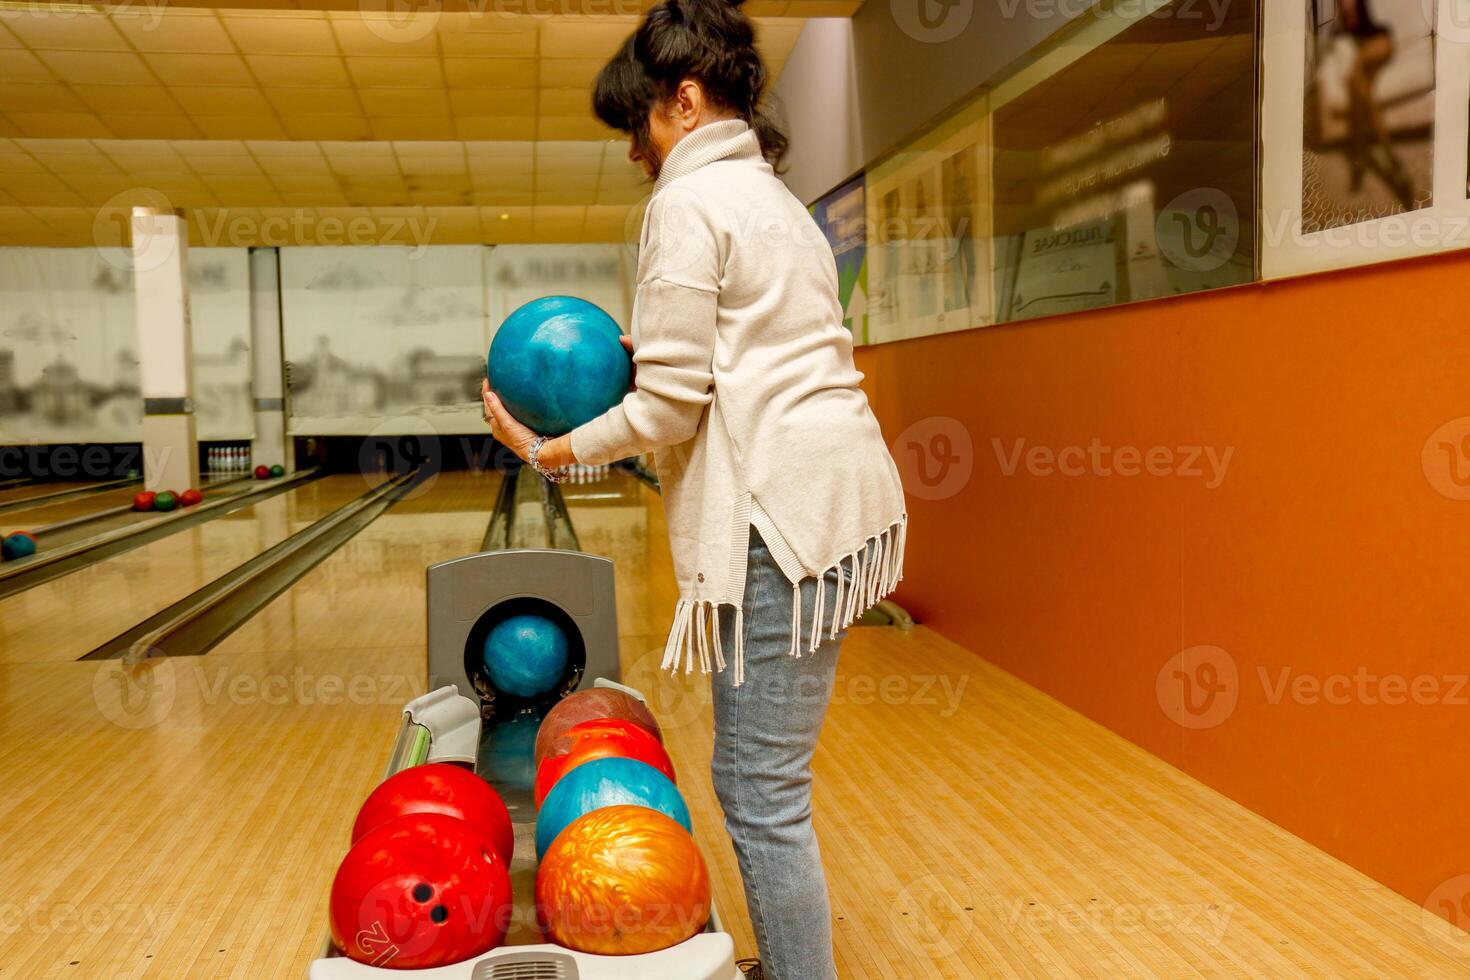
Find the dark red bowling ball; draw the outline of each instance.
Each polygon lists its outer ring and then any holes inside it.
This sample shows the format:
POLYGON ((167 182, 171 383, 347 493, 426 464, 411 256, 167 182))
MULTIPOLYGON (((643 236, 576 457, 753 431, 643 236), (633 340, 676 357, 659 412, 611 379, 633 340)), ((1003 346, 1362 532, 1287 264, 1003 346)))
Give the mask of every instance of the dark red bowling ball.
POLYGON ((186 507, 190 507, 198 504, 202 502, 202 494, 199 490, 190 488, 184 491, 179 495, 178 501, 181 506, 186 507))
POLYGON ((260 465, 254 468, 254 477, 259 480, 264 480, 270 478, 270 468, 265 465, 260 465))
POLYGON ((367 798, 360 809, 352 830, 352 839, 354 843, 378 826, 405 814, 431 812, 443 813, 466 821, 488 837, 507 867, 512 859, 514 846, 514 831, 507 808, 496 792, 483 779, 464 767, 446 763, 429 763, 404 769, 385 780, 367 798))
POLYGON ((502 942, 513 912, 509 873, 490 840, 464 821, 441 813, 416 813, 397 818, 370 831, 352 846, 337 871, 330 893, 329 916, 332 940, 345 955, 360 962, 391 969, 420 969, 457 963, 486 952, 502 942))
POLYGON ((136 511, 152 511, 155 505, 156 495, 154 492, 145 491, 136 494, 133 500, 133 509, 136 511))
POLYGON ((609 688, 590 688, 569 695, 553 707, 542 721, 536 737, 534 760, 538 767, 564 734, 576 724, 600 718, 620 718, 634 722, 662 741, 659 726, 644 702, 622 691, 609 688))

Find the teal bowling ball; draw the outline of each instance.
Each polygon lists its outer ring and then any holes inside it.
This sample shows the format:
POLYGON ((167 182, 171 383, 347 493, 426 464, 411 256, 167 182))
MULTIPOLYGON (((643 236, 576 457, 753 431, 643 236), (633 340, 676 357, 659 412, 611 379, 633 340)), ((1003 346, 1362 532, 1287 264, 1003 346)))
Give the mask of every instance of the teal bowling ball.
POLYGON ((692 824, 688 808, 675 784, 655 768, 643 762, 621 757, 605 757, 581 764, 563 775, 547 795, 537 815, 536 828, 536 844, 538 859, 542 857, 560 832, 584 814, 603 807, 623 804, 642 806, 661 812, 692 832, 692 824))
MULTIPOLYGON (((535 775, 534 747, 541 720, 541 713, 530 708, 513 716, 491 722, 481 743, 486 746, 479 761, 479 772, 500 789, 511 788, 525 793, 525 805, 529 806, 535 775)), ((507 805, 515 806, 511 798, 506 797, 507 805)))
POLYGON ((36 554, 36 544, 33 538, 25 534, 19 533, 13 533, 5 538, 0 545, 0 556, 5 560, 15 560, 36 554))
POLYGON ((537 433, 552 436, 564 434, 619 404, 631 385, 632 361, 620 342, 621 332, 615 320, 594 304, 574 297, 554 296, 534 300, 516 309, 503 321, 491 344, 487 361, 488 383, 516 419, 537 433))
POLYGON ((569 644, 566 635, 558 625, 545 617, 529 614, 509 616, 495 625, 483 641, 482 656, 487 678, 497 691, 524 698, 534 698, 552 692, 565 674, 569 657, 569 644))

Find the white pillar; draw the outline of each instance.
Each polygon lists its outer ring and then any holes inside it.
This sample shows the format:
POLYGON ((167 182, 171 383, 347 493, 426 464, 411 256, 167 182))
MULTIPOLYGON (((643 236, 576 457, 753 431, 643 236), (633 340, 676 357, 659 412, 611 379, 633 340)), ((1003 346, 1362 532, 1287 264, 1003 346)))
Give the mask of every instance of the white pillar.
POLYGON ((294 453, 287 453, 284 369, 280 296, 279 254, 276 248, 257 248, 250 251, 251 321, 255 424, 255 439, 252 456, 256 465, 284 465, 288 471, 293 469, 294 453))
POLYGON ((177 212, 152 208, 134 208, 131 224, 134 285, 144 405, 143 440, 145 485, 148 490, 181 492, 199 486, 199 463, 193 400, 193 367, 187 263, 187 224, 177 212))

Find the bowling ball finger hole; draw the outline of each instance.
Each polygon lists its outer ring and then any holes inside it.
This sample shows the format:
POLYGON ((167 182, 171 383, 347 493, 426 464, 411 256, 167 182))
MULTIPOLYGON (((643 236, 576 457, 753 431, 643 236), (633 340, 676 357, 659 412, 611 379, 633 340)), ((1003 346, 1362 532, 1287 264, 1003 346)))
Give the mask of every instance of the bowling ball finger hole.
POLYGON ((448 910, 443 904, 433 906, 429 913, 431 921, 437 924, 442 924, 448 917, 448 910))
POLYGON ((421 904, 426 903, 432 899, 434 892, 433 887, 426 883, 420 883, 413 888, 412 895, 413 899, 421 904))

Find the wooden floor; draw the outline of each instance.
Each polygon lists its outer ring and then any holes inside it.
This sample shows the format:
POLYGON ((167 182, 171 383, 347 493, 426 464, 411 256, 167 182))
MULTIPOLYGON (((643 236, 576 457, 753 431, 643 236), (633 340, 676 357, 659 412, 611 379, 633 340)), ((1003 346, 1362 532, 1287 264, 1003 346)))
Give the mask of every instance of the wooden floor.
MULTIPOLYGON (((326 891, 358 803, 379 777, 404 701, 423 688, 423 566, 477 549, 494 496, 496 477, 449 474, 423 496, 396 506, 210 654, 128 668, 28 654, 4 633, 0 662, 0 977, 301 977, 323 933, 326 891)), ((911 634, 860 628, 844 648, 836 697, 817 757, 817 819, 831 882, 840 973, 848 978, 1007 977, 1451 977, 1466 973, 1453 936, 1406 901, 922 627, 911 634)), ((708 681, 661 675, 656 667, 673 592, 658 497, 639 485, 621 480, 573 490, 572 510, 584 548, 616 557, 625 680, 647 690, 664 725, 716 877, 716 897, 743 953, 752 949, 738 881, 706 774, 710 749, 708 681)), ((133 578, 175 574, 164 558, 134 567, 133 578)), ((113 633, 130 624, 127 603, 113 605, 113 633)))

